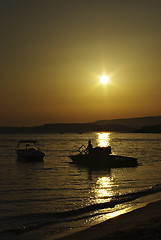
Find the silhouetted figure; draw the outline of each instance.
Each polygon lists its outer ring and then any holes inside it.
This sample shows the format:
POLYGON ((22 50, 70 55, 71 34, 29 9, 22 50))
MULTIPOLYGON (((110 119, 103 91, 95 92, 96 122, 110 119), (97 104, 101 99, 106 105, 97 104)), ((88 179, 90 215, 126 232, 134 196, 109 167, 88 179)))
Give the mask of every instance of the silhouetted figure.
POLYGON ((89 140, 88 143, 88 145, 86 149, 90 155, 92 152, 92 147, 93 149, 91 142, 91 140, 89 140))

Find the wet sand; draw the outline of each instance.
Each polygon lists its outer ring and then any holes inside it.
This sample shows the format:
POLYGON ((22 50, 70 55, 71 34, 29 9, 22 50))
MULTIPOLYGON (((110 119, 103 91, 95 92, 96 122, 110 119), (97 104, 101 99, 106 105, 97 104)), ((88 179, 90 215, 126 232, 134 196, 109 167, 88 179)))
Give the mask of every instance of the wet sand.
MULTIPOLYGON (((141 240, 139 239, 157 240, 161 239, 161 201, 151 203, 144 207, 122 215, 93 226, 88 229, 66 236, 56 239, 63 240, 114 240, 112 239, 119 240, 127 240, 125 239, 132 240, 141 240)), ((54 237, 49 237, 50 240, 55 239, 54 237)))

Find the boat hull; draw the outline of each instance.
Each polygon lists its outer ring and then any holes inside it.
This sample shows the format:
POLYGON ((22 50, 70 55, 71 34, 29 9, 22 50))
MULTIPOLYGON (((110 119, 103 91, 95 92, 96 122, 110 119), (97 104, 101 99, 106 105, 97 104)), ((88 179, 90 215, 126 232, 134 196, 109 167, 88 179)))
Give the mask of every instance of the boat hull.
POLYGON ((45 155, 44 153, 40 151, 32 152, 20 150, 18 151, 17 152, 17 159, 21 161, 29 161, 27 162, 34 161, 43 161, 45 155))
POLYGON ((131 167, 137 167, 138 165, 137 159, 132 157, 128 157, 116 155, 111 154, 104 156, 97 156, 86 154, 78 154, 76 155, 70 155, 69 157, 73 162, 74 163, 83 166, 93 168, 112 168, 131 167))
POLYGON ((40 150, 38 141, 34 140, 23 140, 19 141, 16 149, 17 157, 18 160, 31 162, 32 161, 43 161, 43 159, 45 155, 41 150, 40 150))

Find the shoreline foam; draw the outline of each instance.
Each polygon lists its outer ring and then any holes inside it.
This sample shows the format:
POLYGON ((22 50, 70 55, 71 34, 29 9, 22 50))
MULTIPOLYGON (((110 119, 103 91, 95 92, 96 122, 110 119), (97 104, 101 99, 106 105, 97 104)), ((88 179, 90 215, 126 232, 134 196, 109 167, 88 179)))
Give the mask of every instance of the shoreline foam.
POLYGON ((56 240, 54 239, 61 240, 114 240, 112 239, 119 240, 147 240, 145 239, 152 240, 156 240, 161 239, 161 200, 150 203, 143 207, 135 209, 131 211, 102 222, 83 230, 78 231, 66 232, 55 235, 54 232, 54 228, 46 226, 47 227, 41 229, 37 229, 25 233, 12 235, 0 236, 0 239, 7 240, 21 240, 19 239, 28 240, 32 240, 36 239, 45 240, 56 240))
MULTIPOLYGON (((102 223, 96 225, 84 230, 56 239, 63 240, 95 240, 116 239, 120 240, 125 239, 149 239, 147 240, 161 239, 161 200, 156 202, 150 203, 146 206, 132 211, 116 217, 108 220, 102 223)), ((55 239, 54 237, 50 237, 49 240, 55 239)))

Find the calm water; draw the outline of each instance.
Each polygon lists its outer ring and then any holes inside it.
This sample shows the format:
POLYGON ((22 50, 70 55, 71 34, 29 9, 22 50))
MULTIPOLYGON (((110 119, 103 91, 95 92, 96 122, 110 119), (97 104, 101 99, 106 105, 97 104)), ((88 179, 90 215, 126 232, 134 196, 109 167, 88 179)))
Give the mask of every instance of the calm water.
POLYGON ((88 226, 97 223, 115 215, 118 210, 126 211, 145 201, 143 196, 151 196, 149 201, 154 201, 156 196, 150 193, 161 193, 161 134, 105 133, 89 133, 87 134, 38 134, 18 135, 14 134, 0 135, 0 230, 0 234, 10 232, 10 230, 23 231, 33 230, 35 228, 47 226, 49 230, 52 223, 52 233, 66 230, 73 228, 88 226), (82 144, 86 145, 91 138, 93 146, 103 146, 112 145, 112 153, 127 156, 132 156, 138 158, 139 166, 135 168, 129 168, 111 169, 96 171, 91 171, 85 168, 81 168, 71 163, 71 161, 67 156, 79 148, 82 144), (35 139, 39 141, 41 149, 46 155, 43 163, 27 163, 17 161, 15 150, 18 141, 24 139, 35 139))

